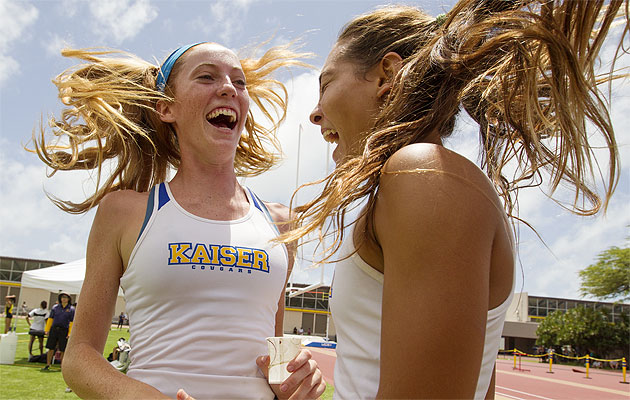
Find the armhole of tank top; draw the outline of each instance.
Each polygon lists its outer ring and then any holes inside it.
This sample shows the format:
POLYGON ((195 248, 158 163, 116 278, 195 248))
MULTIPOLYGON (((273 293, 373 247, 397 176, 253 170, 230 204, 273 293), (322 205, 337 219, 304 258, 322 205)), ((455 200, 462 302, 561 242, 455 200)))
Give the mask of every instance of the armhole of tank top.
POLYGON ((494 308, 488 310, 488 317, 495 317, 498 315, 500 315, 507 310, 507 309, 511 303, 514 296, 515 280, 516 282, 515 276, 513 276, 512 285, 510 292, 504 301, 500 304, 494 308))
MULTIPOLYGON (((249 193, 251 200, 256 208, 261 212, 274 233, 277 235, 280 235, 280 232, 273 219, 267 207, 261 199, 249 188, 247 188, 247 192, 249 193)), ((288 259, 289 253, 286 243, 283 243, 282 247, 285 253, 288 259)))
POLYGON ((254 205, 263 215, 274 232, 278 235, 280 235, 280 232, 273 219, 268 209, 264 203, 251 189, 247 188, 247 190, 254 205))
POLYGON ((147 203, 144 221, 138 236, 136 240, 136 244, 140 239, 153 213, 154 209, 155 186, 151 189, 147 203))
POLYGON ((148 197, 144 221, 129 258, 125 272, 126 273, 132 263, 138 248, 145 233, 148 229, 153 218, 159 209, 156 203, 156 193, 158 190, 158 186, 162 186, 164 184, 162 183, 154 186, 151 190, 148 197))

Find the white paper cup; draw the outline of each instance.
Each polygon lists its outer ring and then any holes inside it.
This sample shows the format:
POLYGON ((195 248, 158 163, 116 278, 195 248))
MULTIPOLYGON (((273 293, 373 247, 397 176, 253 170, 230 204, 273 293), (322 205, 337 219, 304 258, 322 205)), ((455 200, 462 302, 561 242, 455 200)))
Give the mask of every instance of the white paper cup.
POLYGON ((287 370, 287 364, 296 357, 300 351, 301 345, 301 338, 279 337, 268 337, 267 340, 270 359, 269 370, 269 384, 280 384, 289 377, 290 373, 287 370))

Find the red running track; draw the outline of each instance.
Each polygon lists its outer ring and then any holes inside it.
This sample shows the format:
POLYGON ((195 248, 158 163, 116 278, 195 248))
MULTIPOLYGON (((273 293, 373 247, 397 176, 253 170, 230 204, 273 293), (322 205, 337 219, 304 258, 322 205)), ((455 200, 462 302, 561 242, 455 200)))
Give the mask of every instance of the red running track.
MULTIPOLYGON (((612 400, 619 399, 630 400, 630 385, 620 383, 622 376, 620 372, 607 371, 591 368, 589 372, 590 379, 586 379, 585 373, 572 372, 573 368, 584 372, 585 368, 557 365, 552 366, 553 374, 547 373, 550 367, 545 363, 523 361, 521 365, 523 371, 513 370, 513 359, 497 359, 496 400, 550 400, 569 399, 573 400, 588 399, 608 399, 612 400)), ((334 350, 314 348, 309 348, 328 384, 334 385, 334 378, 333 373, 336 354, 334 350)))
POLYGON ((561 365, 552 365, 552 373, 548 373, 549 367, 548 363, 532 362, 521 362, 522 371, 513 369, 513 360, 497 359, 496 396, 497 400, 522 399, 543 400, 570 399, 574 400, 585 399, 630 399, 630 385, 621 383, 622 373, 590 368, 588 380, 585 374, 585 368, 561 365), (574 369, 582 372, 573 372, 574 369))

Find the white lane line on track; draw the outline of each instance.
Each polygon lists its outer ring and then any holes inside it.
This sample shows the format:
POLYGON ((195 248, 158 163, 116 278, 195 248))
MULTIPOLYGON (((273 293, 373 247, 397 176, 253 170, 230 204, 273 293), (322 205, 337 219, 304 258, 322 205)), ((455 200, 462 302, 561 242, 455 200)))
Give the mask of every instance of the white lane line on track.
POLYGON ((519 400, 527 400, 522 398, 506 394, 505 393, 495 392, 495 394, 496 398, 500 399, 500 400, 505 398, 519 400))
POLYGON ((506 390, 529 396, 535 397, 538 398, 545 400, 553 400, 553 399, 538 395, 537 395, 530 393, 521 391, 514 389, 509 388, 500 386, 497 385, 496 388, 504 390, 506 390))

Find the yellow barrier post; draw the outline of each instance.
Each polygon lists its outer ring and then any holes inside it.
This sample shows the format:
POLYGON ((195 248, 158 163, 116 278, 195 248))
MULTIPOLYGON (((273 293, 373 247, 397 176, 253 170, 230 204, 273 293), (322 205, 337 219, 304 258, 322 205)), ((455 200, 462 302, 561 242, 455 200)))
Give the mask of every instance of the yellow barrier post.
POLYGON ((552 368, 553 361, 554 351, 555 350, 551 349, 548 356, 549 360, 549 371, 546 373, 553 373, 552 368))
POLYGON ((630 383, 626 381, 626 372, 627 364, 626 359, 624 356, 622 359, 622 371, 623 381, 619 381, 621 382, 619 383, 628 384, 630 383))
POLYGON ((513 364, 514 362, 513 368, 514 370, 517 369, 516 366, 516 352, 517 352, 516 348, 514 348, 513 353, 514 357, 512 358, 514 359, 513 364))
POLYGON ((586 374, 585 378, 588 379, 590 379, 589 375, 590 361, 590 357, 587 353, 586 358, 586 374))

